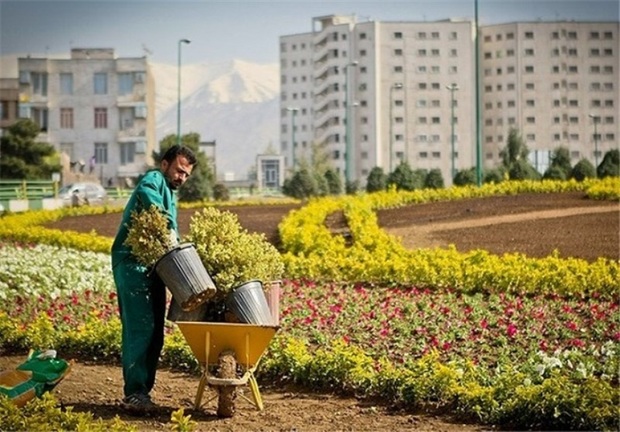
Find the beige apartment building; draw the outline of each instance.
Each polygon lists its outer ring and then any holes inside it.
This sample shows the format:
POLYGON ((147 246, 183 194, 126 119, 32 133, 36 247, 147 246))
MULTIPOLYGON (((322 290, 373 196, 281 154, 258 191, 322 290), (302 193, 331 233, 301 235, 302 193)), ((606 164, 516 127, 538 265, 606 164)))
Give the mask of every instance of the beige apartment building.
POLYGON ((521 132, 531 151, 530 158, 541 172, 548 166, 550 152, 561 145, 569 148, 574 163, 584 157, 596 162, 605 151, 618 147, 618 23, 543 22, 502 24, 481 27, 479 40, 480 126, 476 125, 476 92, 475 29, 472 21, 450 20, 431 22, 360 22, 353 16, 329 16, 313 18, 312 32, 280 36, 281 88, 280 134, 281 148, 288 169, 294 169, 302 159, 309 160, 314 145, 322 148, 334 168, 346 178, 364 183, 371 169, 377 165, 389 173, 404 159, 415 169, 440 169, 446 184, 451 185, 452 172, 476 166, 477 134, 480 130, 481 160, 486 169, 500 164, 499 152, 505 145, 509 129, 514 126, 521 132))
POLYGON ((70 59, 18 58, 19 84, 19 118, 32 118, 41 128, 40 140, 51 144, 69 160, 73 171, 77 169, 96 178, 105 185, 124 185, 126 180, 138 177, 152 162, 152 153, 155 148, 155 86, 146 58, 116 58, 113 49, 72 49, 70 59))
POLYGON ((520 131, 530 151, 530 159, 541 172, 548 167, 550 153, 561 146, 569 149, 573 165, 584 157, 594 164, 600 163, 605 152, 617 148, 620 134, 619 103, 619 54, 619 22, 527 22, 492 25, 481 28, 481 71, 483 86, 483 128, 484 166, 490 168, 500 163, 499 153, 505 142, 510 126, 520 131))

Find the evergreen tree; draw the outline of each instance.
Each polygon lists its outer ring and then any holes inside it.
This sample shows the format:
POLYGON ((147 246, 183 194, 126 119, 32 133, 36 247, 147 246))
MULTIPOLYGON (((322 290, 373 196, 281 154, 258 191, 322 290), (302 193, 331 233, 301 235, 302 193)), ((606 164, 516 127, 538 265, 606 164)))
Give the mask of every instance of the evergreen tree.
POLYGON ((373 192, 385 190, 387 185, 387 177, 382 168, 377 166, 377 167, 372 168, 367 178, 366 187, 366 192, 373 192))
POLYGON ((340 177, 332 168, 328 168, 324 173, 324 177, 327 182, 328 189, 328 193, 332 195, 337 195, 342 193, 342 187, 343 189, 342 181, 340 177))
POLYGON ((424 187, 431 189, 439 189, 444 187, 444 180, 440 169, 435 168, 430 170, 426 176, 424 182, 424 187))
POLYGON ((522 180, 525 179, 539 179, 540 175, 533 166, 529 163, 528 158, 529 151, 519 132, 515 129, 511 127, 509 134, 506 147, 499 152, 502 159, 502 165, 508 173, 510 179, 522 180))
POLYGON ((559 147, 552 153, 550 166, 545 172, 543 178, 548 179, 564 180, 568 178, 572 169, 570 161, 570 154, 568 149, 564 147, 559 147))
POLYGON ((596 175, 596 171, 593 164, 589 160, 585 159, 581 159, 573 168, 571 172, 571 177, 580 182, 587 178, 594 178, 596 175))
POLYGON ((387 182, 388 187, 394 185, 397 190, 404 190, 411 191, 416 189, 414 174, 407 162, 402 162, 388 175, 387 182))
POLYGON ((616 148, 605 153, 602 161, 597 168, 597 177, 602 178, 612 176, 616 177, 620 176, 620 151, 616 148))
POLYGON ((50 179, 53 173, 58 173, 62 170, 59 157, 53 146, 47 143, 35 141, 41 129, 35 122, 29 119, 20 119, 6 129, 0 140, 0 178, 33 180, 40 179, 50 179))
POLYGON ((453 184, 458 186, 473 185, 477 185, 476 169, 472 167, 468 169, 458 170, 454 178, 453 184))
POLYGON ((306 199, 313 196, 317 196, 319 192, 318 186, 316 182, 316 179, 307 168, 302 166, 299 170, 294 173, 292 177, 285 180, 282 189, 284 194, 299 199, 306 199))

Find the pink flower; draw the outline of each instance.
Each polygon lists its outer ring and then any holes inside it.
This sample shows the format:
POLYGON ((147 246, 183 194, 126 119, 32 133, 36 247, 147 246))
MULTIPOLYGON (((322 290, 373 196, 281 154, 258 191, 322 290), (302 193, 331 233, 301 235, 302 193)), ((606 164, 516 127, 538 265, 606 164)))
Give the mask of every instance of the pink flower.
POLYGON ((507 334, 510 338, 514 337, 517 332, 517 328, 514 324, 510 323, 507 328, 507 334))

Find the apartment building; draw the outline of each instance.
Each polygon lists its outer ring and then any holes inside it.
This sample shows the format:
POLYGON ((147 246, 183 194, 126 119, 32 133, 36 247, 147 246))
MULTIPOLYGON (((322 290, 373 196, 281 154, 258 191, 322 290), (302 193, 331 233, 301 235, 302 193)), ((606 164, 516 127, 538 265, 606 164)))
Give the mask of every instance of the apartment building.
POLYGON ((152 162, 152 152, 155 147, 155 92, 154 81, 146 58, 116 58, 113 49, 72 49, 70 59, 18 58, 19 84, 19 118, 32 118, 41 128, 39 139, 52 145, 76 166, 84 168, 104 184, 121 185, 143 173, 152 162))
POLYGON ((19 97, 19 83, 17 78, 0 78, 0 130, 12 125, 17 118, 19 97))
POLYGON ((584 157, 597 165, 606 151, 617 148, 620 133, 619 104, 618 39, 619 22, 576 22, 558 21, 554 22, 527 22, 490 25, 481 28, 481 71, 483 86, 483 128, 484 166, 490 168, 500 163, 499 151, 504 147, 509 128, 514 127, 520 131, 530 151, 530 159, 542 173, 548 166, 550 153, 561 146, 569 149, 573 165, 584 157))
POLYGON ((548 166, 550 152, 561 145, 569 147, 575 162, 585 156, 593 162, 607 150, 618 146, 618 48, 618 23, 535 22, 482 26, 479 39, 480 125, 476 124, 476 93, 475 24, 466 20, 448 20, 432 22, 359 22, 355 16, 330 16, 313 18, 311 32, 280 37, 281 86, 280 141, 287 169, 295 169, 301 159, 309 160, 313 147, 319 147, 328 157, 333 167, 347 179, 364 182, 371 169, 377 165, 388 173, 405 159, 413 169, 440 169, 447 185, 451 184, 452 172, 476 166, 477 135, 479 130, 484 168, 491 168, 500 163, 499 152, 505 145, 509 129, 514 126, 521 131, 531 151, 531 160, 541 172, 548 166))

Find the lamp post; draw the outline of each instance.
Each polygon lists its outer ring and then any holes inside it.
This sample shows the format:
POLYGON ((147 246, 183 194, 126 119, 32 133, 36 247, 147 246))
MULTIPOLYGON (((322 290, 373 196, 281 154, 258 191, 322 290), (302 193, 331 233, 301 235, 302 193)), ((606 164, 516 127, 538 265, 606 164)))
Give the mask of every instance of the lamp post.
POLYGON ((599 168, 598 167, 598 135, 597 124, 599 120, 599 117, 589 113, 589 117, 592 118, 594 125, 594 138, 595 150, 594 154, 595 158, 595 169, 599 168))
POLYGON ((475 48, 475 101, 476 123, 476 172, 477 186, 482 186, 482 157, 481 134, 480 91, 480 58, 479 35, 478 4, 478 0, 475 0, 474 5, 475 11, 475 40, 474 44, 475 48))
POLYGON ((393 117, 392 113, 394 101, 393 100, 393 89, 403 89, 403 83, 394 83, 390 88, 390 96, 389 119, 389 135, 390 133, 389 142, 389 171, 392 172, 393 168, 393 139, 394 141, 393 132, 393 117))
POLYGON ((446 87, 451 93, 451 177, 453 181, 456 173, 455 168, 455 147, 454 126, 455 125, 454 118, 454 107, 455 103, 454 94, 455 91, 459 90, 458 84, 452 83, 451 85, 446 87))
POLYGON ((191 42, 187 39, 180 39, 178 42, 178 68, 177 73, 178 71, 177 102, 177 145, 181 145, 181 125, 180 127, 181 121, 181 46, 183 43, 188 44, 191 42))
POLYGON ((295 118, 296 114, 299 110, 299 108, 293 107, 288 107, 287 109, 291 114, 291 161, 293 170, 294 172, 296 167, 295 142, 295 118))
POLYGON ((345 178, 348 184, 352 181, 352 164, 351 137, 350 117, 351 115, 351 102, 349 84, 349 67, 354 67, 358 65, 358 61, 353 61, 344 66, 345 74, 345 101, 346 105, 345 110, 345 178))

